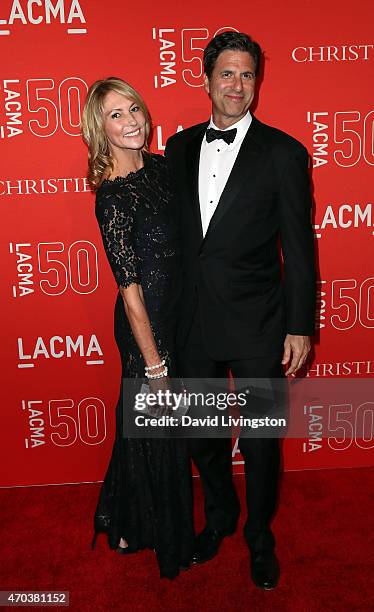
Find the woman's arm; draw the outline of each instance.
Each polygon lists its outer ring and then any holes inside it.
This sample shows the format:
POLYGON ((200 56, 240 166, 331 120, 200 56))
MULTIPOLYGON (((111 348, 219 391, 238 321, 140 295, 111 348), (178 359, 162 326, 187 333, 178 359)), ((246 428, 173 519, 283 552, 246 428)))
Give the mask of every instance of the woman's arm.
MULTIPOLYGON (((146 366, 153 366, 161 362, 161 358, 158 352, 150 322, 144 301, 141 285, 133 283, 126 288, 120 286, 120 290, 124 303, 125 312, 130 324, 134 337, 143 356, 146 366)), ((158 369, 153 372, 158 373, 158 369)))
MULTIPOLYGON (((106 254, 124 302, 124 309, 132 330, 134 337, 143 356, 146 366, 150 367, 160 363, 162 358, 159 354, 154 337, 144 300, 138 266, 138 261, 134 246, 134 213, 131 203, 124 202, 115 194, 108 194, 102 197, 98 194, 96 204, 96 214, 100 229, 106 254)), ((153 375, 161 372, 163 368, 152 370, 153 375)))

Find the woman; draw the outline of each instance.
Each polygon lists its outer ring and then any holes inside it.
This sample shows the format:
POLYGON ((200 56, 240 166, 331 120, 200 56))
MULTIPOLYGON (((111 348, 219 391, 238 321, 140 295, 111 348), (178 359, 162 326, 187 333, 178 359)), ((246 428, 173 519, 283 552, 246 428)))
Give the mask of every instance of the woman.
MULTIPOLYGON (((168 386, 168 375, 174 375, 173 342, 179 286, 179 273, 176 225, 171 204, 172 195, 166 163, 163 157, 149 152, 147 142, 150 130, 149 113, 140 95, 127 83, 119 78, 112 77, 94 83, 89 90, 83 111, 82 130, 88 149, 90 182, 96 190, 96 213, 107 257, 119 288, 115 309, 115 335, 122 362, 122 379, 149 377, 149 383, 168 386)), ((122 385, 116 412, 116 435, 111 458, 101 490, 94 520, 95 533, 92 548, 99 530, 107 533, 110 548, 124 554, 151 547, 156 553, 161 575, 172 578, 188 566, 192 555, 193 539, 191 470, 184 439, 153 439, 125 438, 123 432, 122 385)), ((126 379, 123 390, 126 395, 126 379)))

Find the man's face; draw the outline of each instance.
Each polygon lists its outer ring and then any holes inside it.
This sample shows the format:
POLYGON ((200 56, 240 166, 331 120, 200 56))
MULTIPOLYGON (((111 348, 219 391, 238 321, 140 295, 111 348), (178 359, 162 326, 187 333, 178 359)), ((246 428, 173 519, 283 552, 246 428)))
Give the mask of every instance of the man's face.
POLYGON ((241 119, 247 112, 253 99, 255 91, 255 68, 254 61, 250 54, 246 52, 233 50, 224 50, 218 57, 210 79, 204 74, 204 86, 212 101, 212 107, 213 121, 218 128, 223 129, 229 127, 241 119))

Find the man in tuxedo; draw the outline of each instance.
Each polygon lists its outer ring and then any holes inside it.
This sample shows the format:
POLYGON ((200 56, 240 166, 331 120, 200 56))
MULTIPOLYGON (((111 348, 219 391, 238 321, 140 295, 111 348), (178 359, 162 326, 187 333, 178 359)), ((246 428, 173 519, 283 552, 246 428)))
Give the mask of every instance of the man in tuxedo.
MULTIPOLYGON (((311 203, 307 152, 303 145, 289 135, 257 120, 249 111, 253 98, 262 54, 260 46, 244 33, 224 32, 211 40, 204 51, 204 86, 213 103, 210 121, 185 129, 168 139, 165 154, 170 163, 176 186, 176 203, 180 217, 183 276, 184 284, 177 341, 181 376, 187 378, 219 378, 230 369, 234 378, 278 378, 293 374, 304 364, 310 349, 310 336, 314 333, 315 281, 311 203)), ((270 525, 276 506, 280 459, 279 440, 275 438, 257 438, 241 437, 239 446, 245 462, 247 517, 244 533, 251 555, 251 576, 256 586, 266 589, 275 588, 279 578, 279 565, 275 552, 275 540, 270 525)), ((197 537, 194 563, 203 563, 216 555, 223 538, 235 532, 240 507, 232 480, 231 440, 214 438, 190 440, 191 454, 201 476, 205 498, 206 527, 197 537)))

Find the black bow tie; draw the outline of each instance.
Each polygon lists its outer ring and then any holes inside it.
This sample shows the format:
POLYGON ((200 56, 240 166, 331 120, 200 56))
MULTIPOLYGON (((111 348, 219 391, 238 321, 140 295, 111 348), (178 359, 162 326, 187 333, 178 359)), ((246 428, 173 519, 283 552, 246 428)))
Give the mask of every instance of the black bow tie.
POLYGON ((209 143, 217 139, 222 139, 228 144, 234 142, 238 128, 234 128, 230 130, 217 130, 213 128, 207 128, 206 133, 206 139, 208 143, 209 143))

